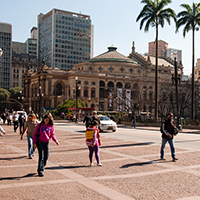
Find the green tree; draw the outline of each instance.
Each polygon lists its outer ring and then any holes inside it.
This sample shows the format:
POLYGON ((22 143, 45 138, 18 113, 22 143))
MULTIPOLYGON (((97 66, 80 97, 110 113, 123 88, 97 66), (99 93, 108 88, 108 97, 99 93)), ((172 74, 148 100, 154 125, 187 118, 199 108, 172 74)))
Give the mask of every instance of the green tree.
POLYGON ((14 88, 10 88, 9 91, 11 93, 10 98, 12 98, 18 100, 18 96, 19 97, 23 95, 23 88, 19 87, 12 87, 14 88), (21 95, 20 93, 21 90, 21 95))
POLYGON ((165 21, 167 21, 170 26, 170 20, 172 17, 176 23, 176 15, 174 11, 170 8, 165 8, 170 2, 171 4, 171 0, 143 0, 140 2, 145 4, 142 10, 138 16, 136 20, 137 23, 140 19, 140 30, 141 30, 145 22, 146 22, 145 26, 144 31, 147 32, 149 31, 149 27, 151 26, 156 28, 156 36, 155 40, 156 44, 156 54, 155 73, 155 119, 157 122, 158 112, 158 30, 159 24, 163 29, 165 21))
MULTIPOLYGON (((66 114, 64 115, 71 113, 71 111, 68 111, 68 108, 75 108, 76 106, 76 100, 67 100, 63 103, 65 104, 61 104, 56 108, 58 109, 54 110, 54 114, 58 116, 60 116, 62 112, 66 114)), ((85 107, 85 106, 84 102, 79 99, 78 102, 78 107, 80 108, 85 107)))
POLYGON ((8 90, 1 88, 0 89, 0 106, 1 104, 0 109, 1 111, 5 110, 8 99, 10 96, 10 92, 8 90))
POLYGON ((195 95, 194 86, 195 88, 194 81, 194 68, 195 52, 194 54, 195 46, 195 30, 199 30, 198 26, 200 25, 200 3, 193 3, 191 8, 189 4, 181 4, 180 6, 184 8, 185 10, 182 11, 177 14, 177 27, 176 31, 178 31, 181 26, 184 26, 183 31, 183 35, 185 38, 187 31, 188 33, 191 29, 192 31, 192 92, 191 111, 191 118, 194 119, 195 111, 195 95))

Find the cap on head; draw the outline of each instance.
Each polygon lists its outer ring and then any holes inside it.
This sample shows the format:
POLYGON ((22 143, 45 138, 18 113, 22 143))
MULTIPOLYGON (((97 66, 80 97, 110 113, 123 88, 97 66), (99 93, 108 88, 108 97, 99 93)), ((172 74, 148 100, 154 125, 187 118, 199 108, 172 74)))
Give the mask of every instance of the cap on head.
POLYGON ((95 114, 97 114, 97 111, 92 112, 95 114))

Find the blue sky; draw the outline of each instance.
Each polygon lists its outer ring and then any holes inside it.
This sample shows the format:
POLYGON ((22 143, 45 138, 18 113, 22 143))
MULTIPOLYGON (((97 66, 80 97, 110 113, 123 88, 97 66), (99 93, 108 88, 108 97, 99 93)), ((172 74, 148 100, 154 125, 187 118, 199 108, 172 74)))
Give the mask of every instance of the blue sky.
MULTIPOLYGON (((135 41, 135 49, 138 53, 145 54, 148 50, 148 42, 155 41, 155 29, 151 27, 149 32, 144 32, 144 30, 139 30, 139 23, 136 23, 136 19, 143 6, 140 0, 61 0, 16 0, 9 0, 5 1, 1 1, 0 12, 0 21, 3 22, 12 24, 13 37, 13 41, 24 42, 30 37, 30 31, 33 26, 37 26, 37 16, 40 12, 44 14, 54 8, 85 14, 91 16, 92 23, 94 26, 94 56, 96 56, 107 51, 107 47, 113 45, 117 47, 117 51, 126 56, 128 56, 131 52, 132 42, 135 41)), ((172 20, 170 27, 166 22, 164 28, 159 28, 159 39, 165 41, 169 44, 169 48, 173 48, 182 50, 182 58, 184 69, 184 74, 188 75, 191 73, 192 65, 192 40, 191 33, 188 33, 183 39, 182 28, 176 35, 175 30, 175 25, 172 20)), ((180 6, 181 3, 186 3, 192 5, 193 1, 189 0, 179 1, 181 0, 172 0, 172 3, 168 6, 175 10, 176 13, 182 10, 180 6)), ((197 44, 200 44, 200 31, 196 33, 196 41, 195 64, 198 57, 200 59, 200 52, 197 44)))

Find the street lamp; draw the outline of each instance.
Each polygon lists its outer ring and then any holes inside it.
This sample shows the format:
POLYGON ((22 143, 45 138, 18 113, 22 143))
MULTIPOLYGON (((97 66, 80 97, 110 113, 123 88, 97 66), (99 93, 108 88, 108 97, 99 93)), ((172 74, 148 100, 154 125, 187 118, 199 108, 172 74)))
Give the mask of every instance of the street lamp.
POLYGON ((76 123, 78 123, 78 76, 75 77, 76 89, 76 123))
POLYGON ((19 99, 21 104, 20 103, 21 109, 22 111, 23 109, 23 101, 24 97, 22 95, 22 91, 20 89, 19 94, 20 92, 20 97, 17 98, 19 99))
POLYGON ((177 67, 177 53, 175 53, 173 54, 174 58, 174 69, 171 70, 172 78, 172 84, 174 84, 174 79, 175 81, 175 86, 176 94, 176 98, 177 114, 177 128, 179 128, 179 120, 180 116, 179 107, 179 100, 178 85, 178 81, 180 86, 181 80, 181 71, 180 67, 178 70, 177 67))

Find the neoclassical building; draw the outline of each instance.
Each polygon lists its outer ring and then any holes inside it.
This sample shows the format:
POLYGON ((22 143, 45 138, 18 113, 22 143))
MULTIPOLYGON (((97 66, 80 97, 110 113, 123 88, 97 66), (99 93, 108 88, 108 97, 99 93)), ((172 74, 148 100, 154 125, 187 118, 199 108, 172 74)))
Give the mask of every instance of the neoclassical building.
MULTIPOLYGON (((26 71, 23 78, 24 84, 24 108, 28 111, 32 110, 35 112, 39 112, 43 108, 50 109, 55 108, 60 104, 64 103, 65 100, 70 99, 75 99, 76 77, 78 78, 78 98, 84 102, 87 107, 95 108, 95 110, 104 111, 113 111, 134 112, 138 114, 141 112, 149 112, 154 113, 154 106, 155 102, 154 98, 155 94, 155 57, 147 56, 143 56, 137 53, 133 41, 132 52, 127 57, 119 53, 116 47, 108 47, 108 51, 85 62, 75 64, 70 71, 66 71, 55 68, 54 69, 50 68, 43 63, 36 72, 26 71)), ((157 59, 159 67, 158 71, 159 95, 159 106, 160 112, 169 112, 169 109, 175 109, 175 89, 172 83, 171 72, 174 67, 174 61, 166 57, 157 59)), ((178 67, 181 71, 181 77, 183 68, 181 63, 177 63, 178 67)), ((188 88, 184 93, 184 98, 190 95, 188 88)), ((181 88, 189 84, 191 84, 187 82, 182 84, 181 88)))

